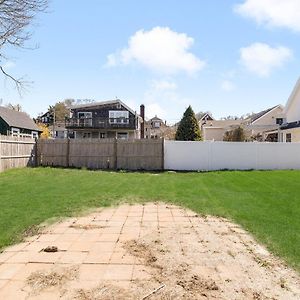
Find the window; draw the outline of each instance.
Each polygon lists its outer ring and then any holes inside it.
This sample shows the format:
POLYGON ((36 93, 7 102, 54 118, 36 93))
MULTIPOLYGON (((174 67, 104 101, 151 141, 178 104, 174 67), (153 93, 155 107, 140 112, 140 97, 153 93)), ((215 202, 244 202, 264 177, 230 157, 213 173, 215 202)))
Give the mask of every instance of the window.
POLYGON ((91 138, 91 133, 89 132, 85 132, 84 134, 83 132, 82 138, 91 138))
POLYGON ((292 142, 292 140, 291 133, 287 133, 286 136, 286 142, 288 143, 292 142))
POLYGON ((282 125, 283 123, 283 118, 276 118, 276 124, 278 125, 282 125))
POLYGON ((160 128, 160 122, 154 122, 154 128, 160 128))
POLYGON ((105 133, 100 132, 100 139, 104 139, 106 137, 105 134, 105 133))
POLYGON ((78 119, 79 125, 81 127, 91 127, 92 125, 92 112, 78 112, 78 117, 79 121, 78 119))
POLYGON ((11 133, 13 136, 19 136, 20 134, 20 129, 18 128, 13 128, 12 126, 11 133))
POLYGON ((120 139, 128 139, 128 133, 126 132, 118 132, 117 134, 117 138, 120 139))
POLYGON ((109 111, 109 123, 112 124, 128 124, 129 122, 129 112, 127 111, 109 111))
POLYGON ((92 112, 78 112, 78 118, 82 119, 85 118, 92 118, 92 112))

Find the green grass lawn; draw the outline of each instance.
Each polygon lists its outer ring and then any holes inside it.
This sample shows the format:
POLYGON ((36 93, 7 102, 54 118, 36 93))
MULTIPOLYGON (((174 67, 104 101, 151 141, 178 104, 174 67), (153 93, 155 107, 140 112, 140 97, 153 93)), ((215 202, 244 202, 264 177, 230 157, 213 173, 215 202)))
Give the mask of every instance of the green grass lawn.
POLYGON ((28 168, 7 171, 0 174, 0 248, 20 240, 25 229, 43 222, 48 219, 72 215, 88 208, 108 206, 122 202, 129 202, 164 201, 188 207, 196 212, 224 216, 234 220, 248 230, 274 253, 282 257, 292 266, 299 271, 300 267, 300 171, 227 171, 200 173, 131 173, 42 168, 32 169, 28 168))

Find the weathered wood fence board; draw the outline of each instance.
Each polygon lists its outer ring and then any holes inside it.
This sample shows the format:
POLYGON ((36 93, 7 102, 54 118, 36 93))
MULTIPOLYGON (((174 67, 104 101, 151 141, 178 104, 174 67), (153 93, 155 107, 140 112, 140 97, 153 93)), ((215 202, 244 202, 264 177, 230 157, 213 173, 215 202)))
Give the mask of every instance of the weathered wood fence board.
POLYGON ((9 169, 13 168, 17 168, 29 166, 35 166, 35 145, 36 143, 34 139, 24 138, 19 138, 8 136, 4 136, 0 135, 0 172, 9 169))
POLYGON ((140 170, 138 169, 147 170, 163 170, 163 140, 132 140, 134 141, 126 140, 120 140, 117 144, 117 168, 119 169, 140 170))
POLYGON ((47 166, 78 167, 85 167, 91 169, 114 169, 137 170, 163 170, 163 140, 123 140, 111 139, 95 140, 91 139, 57 140, 41 140, 37 141, 38 165, 47 166))

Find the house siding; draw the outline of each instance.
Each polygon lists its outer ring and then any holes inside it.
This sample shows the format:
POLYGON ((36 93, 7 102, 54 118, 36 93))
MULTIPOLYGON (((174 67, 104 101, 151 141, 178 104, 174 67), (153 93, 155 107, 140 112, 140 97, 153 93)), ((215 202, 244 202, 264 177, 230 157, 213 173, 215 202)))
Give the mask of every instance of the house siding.
MULTIPOLYGON (((113 105, 109 105, 97 108, 98 107, 90 107, 78 108, 72 109, 73 117, 77 118, 79 112, 91 112, 92 114, 92 118, 109 118, 109 111, 128 111, 128 110, 121 105, 119 108, 117 104, 113 105)), ((129 111, 129 118, 133 118, 136 116, 133 114, 129 111)))
POLYGON ((5 135, 7 135, 7 133, 10 129, 10 128, 6 122, 0 117, 0 134, 5 135))

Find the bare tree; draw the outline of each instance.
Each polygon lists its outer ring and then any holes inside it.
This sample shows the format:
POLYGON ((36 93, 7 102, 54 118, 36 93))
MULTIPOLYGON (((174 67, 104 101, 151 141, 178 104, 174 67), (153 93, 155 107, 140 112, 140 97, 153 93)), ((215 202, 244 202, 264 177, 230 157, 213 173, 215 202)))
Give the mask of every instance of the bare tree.
POLYGON ((22 111, 22 106, 19 104, 15 104, 9 103, 5 106, 8 108, 15 111, 22 112, 23 110, 22 111))
POLYGON ((12 80, 15 84, 17 89, 20 90, 24 82, 21 78, 17 78, 10 74, 5 70, 4 63, 8 58, 5 54, 5 49, 9 47, 20 48, 24 48, 26 42, 31 38, 31 32, 27 30, 28 26, 31 24, 37 13, 44 11, 47 7, 48 0, 0 0, 0 73, 12 80))

